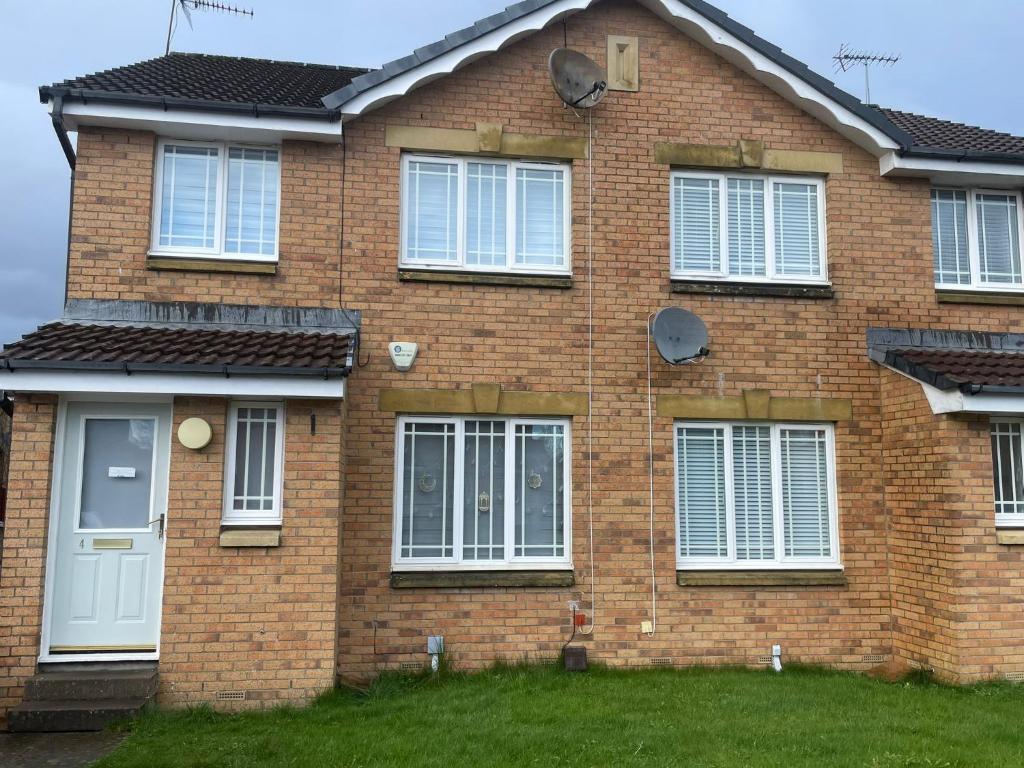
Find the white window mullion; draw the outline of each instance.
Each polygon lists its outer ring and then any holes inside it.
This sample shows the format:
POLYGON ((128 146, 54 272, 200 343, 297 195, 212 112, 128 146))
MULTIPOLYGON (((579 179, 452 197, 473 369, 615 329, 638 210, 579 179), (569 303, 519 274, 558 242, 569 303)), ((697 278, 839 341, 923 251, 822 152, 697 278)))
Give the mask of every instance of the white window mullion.
POLYGON ((776 260, 777 240, 775 222, 775 202, 774 187, 775 179, 768 176, 765 180, 765 249, 766 275, 769 280, 777 280, 776 260))
POLYGON ((778 424, 772 424, 770 431, 770 456, 772 480, 772 504, 774 528, 775 561, 784 562, 787 558, 785 546, 785 523, 783 506, 782 468, 781 445, 781 430, 778 424))

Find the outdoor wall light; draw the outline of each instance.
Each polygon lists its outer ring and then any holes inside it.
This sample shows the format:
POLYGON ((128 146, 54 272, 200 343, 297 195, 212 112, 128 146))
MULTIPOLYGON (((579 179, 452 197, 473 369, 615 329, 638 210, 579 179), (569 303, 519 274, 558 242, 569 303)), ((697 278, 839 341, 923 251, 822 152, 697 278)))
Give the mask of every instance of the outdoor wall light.
POLYGON ((212 429, 209 423, 202 418, 191 417, 184 420, 179 426, 177 434, 179 442, 186 448, 193 450, 199 450, 206 447, 212 441, 212 429))

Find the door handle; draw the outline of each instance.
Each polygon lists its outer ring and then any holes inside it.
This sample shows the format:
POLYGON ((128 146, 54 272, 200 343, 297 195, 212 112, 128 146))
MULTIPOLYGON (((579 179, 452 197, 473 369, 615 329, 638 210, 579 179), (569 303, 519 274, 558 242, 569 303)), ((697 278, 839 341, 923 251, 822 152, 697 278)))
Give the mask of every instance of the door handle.
POLYGON ((152 520, 147 523, 147 527, 152 525, 154 523, 159 523, 158 535, 158 539, 162 540, 164 536, 165 518, 165 514, 161 513, 158 517, 152 520))

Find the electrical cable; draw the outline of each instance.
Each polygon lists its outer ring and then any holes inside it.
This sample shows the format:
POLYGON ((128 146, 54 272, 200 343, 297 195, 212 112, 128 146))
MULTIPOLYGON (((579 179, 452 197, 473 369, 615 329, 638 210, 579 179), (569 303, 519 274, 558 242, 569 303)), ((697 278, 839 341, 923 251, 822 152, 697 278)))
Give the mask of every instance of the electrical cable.
POLYGON ((649 533, 651 584, 651 605, 652 627, 647 636, 653 637, 657 628, 657 600, 655 558, 655 531, 654 462, 653 415, 651 350, 650 328, 652 320, 656 313, 652 313, 648 316, 645 331, 645 341, 647 357, 647 393, 649 464, 649 533))

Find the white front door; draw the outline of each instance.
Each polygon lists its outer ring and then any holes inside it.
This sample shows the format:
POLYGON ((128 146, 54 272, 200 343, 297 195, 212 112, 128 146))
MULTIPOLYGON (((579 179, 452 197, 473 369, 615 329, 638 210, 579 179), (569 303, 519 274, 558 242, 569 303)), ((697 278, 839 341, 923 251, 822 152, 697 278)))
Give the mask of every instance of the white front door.
POLYGON ((169 405, 141 404, 71 403, 67 407, 57 495, 55 553, 51 588, 48 654, 123 654, 156 653, 160 620, 171 410, 169 405))

